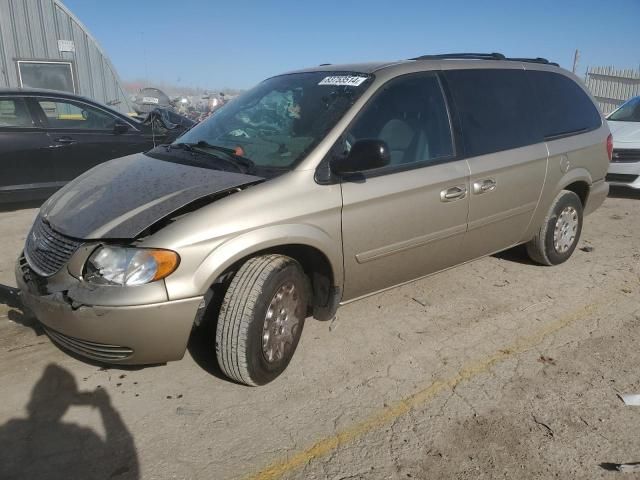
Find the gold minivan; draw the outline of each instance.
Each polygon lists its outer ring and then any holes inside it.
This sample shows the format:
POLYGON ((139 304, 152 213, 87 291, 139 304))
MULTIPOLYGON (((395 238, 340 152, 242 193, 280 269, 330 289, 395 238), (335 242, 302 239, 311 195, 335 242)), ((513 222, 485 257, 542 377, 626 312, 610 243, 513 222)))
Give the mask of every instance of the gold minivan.
POLYGON ((99 165, 68 184, 42 206, 15 269, 24 304, 41 321, 51 339, 65 349, 95 360, 119 364, 160 363, 183 358, 190 335, 210 331, 210 344, 225 375, 238 382, 257 386, 272 381, 286 368, 299 342, 305 318, 332 319, 340 305, 523 243, 534 261, 549 266, 567 261, 578 244, 583 218, 601 205, 609 191, 605 178, 612 150, 611 134, 588 92, 574 75, 543 59, 516 59, 497 54, 428 55, 401 62, 319 66, 269 78, 229 103, 173 143, 99 165), (208 323, 213 329, 194 328, 208 323))

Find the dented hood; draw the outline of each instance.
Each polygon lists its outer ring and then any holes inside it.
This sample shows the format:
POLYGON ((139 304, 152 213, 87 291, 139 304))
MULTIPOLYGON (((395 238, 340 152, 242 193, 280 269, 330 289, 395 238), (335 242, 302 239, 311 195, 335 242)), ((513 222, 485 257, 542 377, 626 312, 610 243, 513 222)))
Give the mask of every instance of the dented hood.
POLYGON ((224 192, 231 189, 263 180, 259 177, 232 172, 228 172, 156 159, 144 154, 135 154, 101 164, 75 179, 53 195, 41 208, 41 214, 56 231, 68 236, 81 239, 119 238, 126 239, 135 238, 147 228, 180 208, 200 198, 224 192))

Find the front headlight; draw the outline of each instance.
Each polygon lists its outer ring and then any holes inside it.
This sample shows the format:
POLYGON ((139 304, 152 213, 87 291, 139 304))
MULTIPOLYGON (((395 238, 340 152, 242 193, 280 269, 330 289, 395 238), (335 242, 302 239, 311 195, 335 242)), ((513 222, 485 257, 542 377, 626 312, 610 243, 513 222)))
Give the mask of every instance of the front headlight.
POLYGON ((179 257, 177 253, 169 250, 102 246, 95 251, 86 262, 83 275, 85 280, 92 283, 104 285, 119 285, 123 286, 140 285, 159 280, 166 277, 176 269, 179 263, 179 257))

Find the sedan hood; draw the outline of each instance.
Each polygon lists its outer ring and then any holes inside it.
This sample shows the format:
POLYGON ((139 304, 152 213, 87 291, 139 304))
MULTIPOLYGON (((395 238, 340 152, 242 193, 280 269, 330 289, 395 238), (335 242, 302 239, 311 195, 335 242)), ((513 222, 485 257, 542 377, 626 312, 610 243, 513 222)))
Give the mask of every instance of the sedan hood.
POLYGON ((640 122, 614 121, 607 121, 613 137, 614 143, 637 143, 640 147, 640 122))
POLYGON ((106 238, 131 239, 142 233, 148 227, 184 206, 203 197, 225 192, 231 189, 262 181, 260 177, 211 169, 156 159, 144 154, 135 154, 101 164, 85 173, 68 184, 51 197, 41 208, 41 215, 57 231, 65 235, 80 239, 95 239, 106 238))

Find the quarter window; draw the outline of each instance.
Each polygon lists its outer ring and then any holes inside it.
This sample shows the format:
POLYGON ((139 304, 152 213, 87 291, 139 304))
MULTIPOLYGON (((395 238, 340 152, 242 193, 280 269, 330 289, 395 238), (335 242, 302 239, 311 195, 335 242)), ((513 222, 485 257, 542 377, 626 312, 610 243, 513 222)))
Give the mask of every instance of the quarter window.
POLYGON ((87 105, 68 102, 61 100, 39 100, 38 102, 46 116, 49 128, 64 129, 110 130, 115 127, 116 118, 105 112, 87 105))
POLYGON ((404 76, 389 83, 378 92, 373 101, 368 104, 345 136, 344 151, 348 152, 355 141, 362 139, 378 139, 386 142, 390 150, 392 166, 434 162, 452 156, 454 152, 448 113, 438 78, 435 74, 404 76))
POLYGON ((475 69, 473 70, 451 70, 446 72, 446 77, 453 93, 457 110, 459 114, 463 132, 465 151, 468 156, 476 156, 535 144, 544 141, 538 127, 537 112, 531 89, 524 70, 475 69))
POLYGON ((0 127, 34 127, 33 121, 25 101, 20 98, 10 99, 4 98, 6 99, 0 99, 0 127))
POLYGON ((574 81, 564 75, 543 71, 529 71, 528 74, 535 89, 538 102, 544 137, 550 138, 597 129, 602 125, 601 117, 596 107, 584 90, 574 81))

